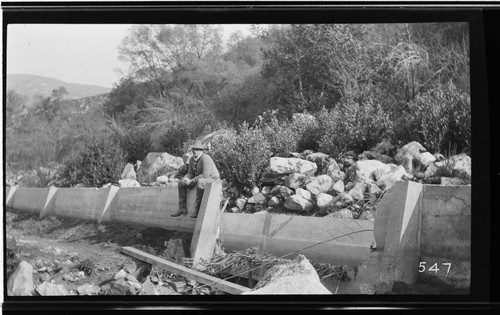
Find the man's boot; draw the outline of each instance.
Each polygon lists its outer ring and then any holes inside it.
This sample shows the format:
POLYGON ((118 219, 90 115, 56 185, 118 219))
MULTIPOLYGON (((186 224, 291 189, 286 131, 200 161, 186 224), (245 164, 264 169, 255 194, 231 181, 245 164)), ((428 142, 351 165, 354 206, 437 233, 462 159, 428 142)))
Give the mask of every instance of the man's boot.
POLYGON ((199 211, 201 203, 201 199, 197 200, 196 201, 195 210, 193 214, 189 217, 193 218, 197 218, 198 216, 199 211))
POLYGON ((171 213, 171 217, 176 217, 182 215, 186 215, 188 213, 186 208, 184 207, 186 206, 179 206, 179 207, 178 211, 172 214, 171 213))

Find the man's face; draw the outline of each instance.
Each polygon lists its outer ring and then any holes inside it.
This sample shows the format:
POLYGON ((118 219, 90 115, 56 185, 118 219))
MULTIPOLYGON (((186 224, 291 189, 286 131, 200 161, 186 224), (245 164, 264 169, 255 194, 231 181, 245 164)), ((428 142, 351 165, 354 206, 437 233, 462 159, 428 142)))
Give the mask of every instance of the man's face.
POLYGON ((203 150, 193 148, 192 150, 193 154, 196 158, 200 156, 203 151, 203 150))

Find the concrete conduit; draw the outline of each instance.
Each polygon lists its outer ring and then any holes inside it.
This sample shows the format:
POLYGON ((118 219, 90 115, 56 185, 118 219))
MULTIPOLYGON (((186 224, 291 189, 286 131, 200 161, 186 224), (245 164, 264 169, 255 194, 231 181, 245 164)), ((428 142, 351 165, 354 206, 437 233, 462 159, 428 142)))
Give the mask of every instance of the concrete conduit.
MULTIPOLYGON (((335 264, 358 265, 361 261, 370 257, 369 247, 373 242, 377 242, 376 263, 380 268, 380 281, 387 283, 398 281, 413 283, 419 279, 427 277, 436 277, 449 283, 466 286, 470 283, 471 186, 436 186, 400 181, 386 193, 378 206, 375 221, 280 215, 266 213, 246 214, 223 213, 220 217, 220 233, 224 248, 228 250, 239 250, 257 246, 263 250, 279 257, 291 253, 295 253, 286 258, 294 258, 299 252, 314 261, 335 264), (452 263, 451 272, 429 273, 418 273, 419 265, 423 260, 429 267, 434 264, 452 263)), ((188 216, 170 217, 178 208, 178 196, 176 183, 163 187, 119 188, 114 186, 99 189, 91 188, 29 188, 9 187, 4 191, 6 207, 38 214, 42 217, 49 215, 84 218, 100 222, 118 222, 191 232, 195 229, 196 220, 188 216)), ((188 195, 188 211, 192 214, 195 198, 193 189, 188 195)))

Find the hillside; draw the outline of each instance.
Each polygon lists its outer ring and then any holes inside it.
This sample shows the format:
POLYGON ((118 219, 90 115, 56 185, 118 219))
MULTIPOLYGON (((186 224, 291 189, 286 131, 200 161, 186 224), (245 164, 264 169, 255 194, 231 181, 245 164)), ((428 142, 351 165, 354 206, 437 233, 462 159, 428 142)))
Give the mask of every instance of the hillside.
POLYGON ((67 98, 72 99, 78 99, 108 93, 111 89, 94 85, 70 83, 56 79, 47 77, 23 74, 9 74, 7 77, 7 90, 14 90, 19 93, 27 96, 30 103, 35 95, 41 95, 45 97, 49 96, 53 90, 63 86, 68 92, 67 98))

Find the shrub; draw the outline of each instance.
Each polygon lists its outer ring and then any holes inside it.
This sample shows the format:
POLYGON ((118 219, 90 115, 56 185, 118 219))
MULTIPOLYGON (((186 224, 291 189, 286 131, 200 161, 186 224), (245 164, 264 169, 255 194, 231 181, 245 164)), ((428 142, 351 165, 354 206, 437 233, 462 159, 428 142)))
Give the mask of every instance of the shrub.
POLYGON ((292 121, 291 126, 297 138, 297 151, 301 152, 305 150, 318 150, 318 142, 320 135, 320 130, 319 125, 316 118, 312 119, 305 119, 299 116, 292 121))
POLYGON ((100 187, 106 183, 115 182, 119 180, 125 164, 125 155, 120 146, 118 141, 114 138, 110 137, 99 140, 95 143, 91 142, 86 143, 84 149, 80 154, 72 156, 64 162, 64 167, 57 180, 56 185, 64 187, 73 186, 78 184, 82 184, 87 187, 100 187))
POLYGON ((245 187, 251 188, 254 185, 259 185, 265 168, 268 164, 271 153, 270 146, 262 132, 259 128, 250 128, 246 122, 239 126, 239 130, 230 129, 224 136, 214 139, 212 154, 215 163, 223 179, 227 180, 231 185, 241 189, 245 187))
POLYGON ((145 129, 141 129, 137 130, 129 130, 122 140, 122 146, 127 156, 127 160, 132 163, 134 163, 138 160, 143 160, 149 152, 151 144, 149 131, 145 129))
POLYGON ((269 113, 271 114, 264 113, 265 116, 263 125, 261 128, 263 135, 269 144, 269 146, 273 156, 288 156, 292 152, 297 151, 298 145, 298 135, 292 126, 292 123, 285 121, 280 122, 277 118, 276 112, 269 113))
POLYGON ((318 144, 321 151, 334 157, 338 157, 342 152, 353 151, 360 153, 374 146, 382 140, 391 129, 391 125, 388 116, 379 104, 374 102, 371 98, 360 101, 351 98, 349 99, 343 98, 335 108, 328 110, 324 109, 319 112, 317 116, 319 124, 320 134, 318 144))
POLYGON ((417 141, 421 143, 428 151, 441 152, 445 151, 449 143, 455 143, 459 150, 470 147, 471 141, 471 117, 470 98, 467 93, 458 90, 451 82, 445 85, 441 85, 418 96, 410 102, 410 112, 399 120, 395 129, 394 138, 404 142, 417 141))

